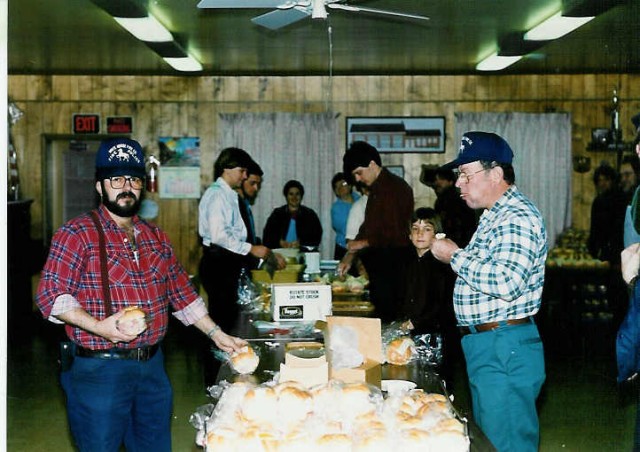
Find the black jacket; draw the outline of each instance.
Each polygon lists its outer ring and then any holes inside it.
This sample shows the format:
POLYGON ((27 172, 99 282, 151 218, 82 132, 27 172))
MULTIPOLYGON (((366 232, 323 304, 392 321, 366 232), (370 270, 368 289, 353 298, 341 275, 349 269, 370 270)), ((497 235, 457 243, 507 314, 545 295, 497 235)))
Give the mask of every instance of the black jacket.
MULTIPOLYGON (((301 246, 314 247, 318 247, 321 241, 323 230, 319 219, 316 213, 311 209, 301 205, 295 216, 296 220, 296 230, 299 242, 301 246)), ((291 215, 286 204, 273 210, 266 223, 263 233, 263 244, 269 248, 280 248, 280 240, 285 240, 291 218, 291 215)))
POLYGON ((400 296, 401 320, 410 319, 414 327, 414 334, 441 332, 447 323, 452 323, 450 308, 452 304, 447 288, 449 278, 447 266, 436 260, 430 250, 421 257, 418 256, 414 247, 407 249, 406 257, 403 268, 404 277, 402 289, 400 296))

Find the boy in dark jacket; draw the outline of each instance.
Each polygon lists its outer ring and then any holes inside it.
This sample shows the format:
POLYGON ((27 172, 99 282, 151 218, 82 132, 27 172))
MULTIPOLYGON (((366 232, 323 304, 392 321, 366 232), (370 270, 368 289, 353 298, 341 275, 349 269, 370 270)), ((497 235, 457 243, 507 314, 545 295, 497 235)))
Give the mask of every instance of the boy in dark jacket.
POLYGON ((428 208, 419 208, 413 213, 410 226, 409 237, 413 245, 407 252, 403 267, 404 281, 400 302, 400 319, 405 320, 402 326, 414 335, 429 333, 442 335, 444 344, 443 351, 442 376, 447 382, 447 386, 451 386, 452 370, 452 357, 448 356, 454 341, 459 340, 455 335, 455 318, 453 312, 449 268, 434 258, 430 251, 430 247, 436 239, 436 234, 443 232, 440 220, 434 209, 428 208))

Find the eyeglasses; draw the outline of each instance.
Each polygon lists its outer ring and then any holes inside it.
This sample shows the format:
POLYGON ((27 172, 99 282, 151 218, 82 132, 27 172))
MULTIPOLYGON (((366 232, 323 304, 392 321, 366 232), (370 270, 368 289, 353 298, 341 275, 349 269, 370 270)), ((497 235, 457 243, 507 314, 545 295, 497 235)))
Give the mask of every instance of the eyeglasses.
POLYGON ((458 180, 462 183, 468 184, 470 180, 471 180, 474 175, 487 170, 491 169, 493 168, 483 168, 479 170, 472 173, 467 174, 467 173, 459 171, 454 171, 457 175, 458 180))
POLYGON ((120 189, 124 187, 127 181, 128 181, 132 189, 142 189, 144 183, 144 179, 139 177, 133 176, 114 176, 109 178, 110 184, 113 189, 120 189))

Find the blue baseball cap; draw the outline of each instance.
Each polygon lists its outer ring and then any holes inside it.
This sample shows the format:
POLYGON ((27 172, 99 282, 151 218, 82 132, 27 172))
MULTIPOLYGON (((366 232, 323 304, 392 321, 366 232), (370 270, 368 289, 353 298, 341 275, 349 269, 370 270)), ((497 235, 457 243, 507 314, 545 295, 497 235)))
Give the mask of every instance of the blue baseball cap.
POLYGON ((442 166, 443 169, 448 169, 476 161, 485 161, 512 164, 513 158, 513 152, 508 143, 501 137, 494 133, 475 131, 465 133, 462 137, 458 155, 456 159, 442 166))
POLYGON ((102 141, 99 147, 96 157, 96 180, 102 180, 114 176, 121 176, 126 175, 144 178, 146 176, 144 156, 141 145, 135 140, 124 138, 117 138, 108 140, 102 141))

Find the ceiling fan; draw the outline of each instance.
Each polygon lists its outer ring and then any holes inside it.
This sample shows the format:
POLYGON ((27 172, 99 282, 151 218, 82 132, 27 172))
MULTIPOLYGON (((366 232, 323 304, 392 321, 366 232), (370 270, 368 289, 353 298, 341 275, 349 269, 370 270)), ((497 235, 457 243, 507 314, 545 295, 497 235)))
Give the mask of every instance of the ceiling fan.
POLYGON ((314 19, 326 19, 328 15, 327 8, 352 12, 361 12, 420 20, 430 20, 425 16, 358 6, 347 4, 345 0, 202 0, 196 5, 200 8, 212 8, 219 9, 228 8, 232 9, 239 8, 276 8, 275 10, 252 18, 251 21, 256 24, 272 30, 277 30, 311 16, 314 19))

